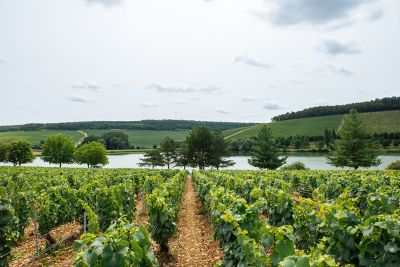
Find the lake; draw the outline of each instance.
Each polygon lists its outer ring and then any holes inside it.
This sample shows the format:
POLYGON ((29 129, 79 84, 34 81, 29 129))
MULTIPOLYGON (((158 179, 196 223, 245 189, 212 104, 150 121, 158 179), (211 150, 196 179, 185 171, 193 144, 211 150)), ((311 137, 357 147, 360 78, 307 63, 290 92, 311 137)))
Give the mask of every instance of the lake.
MULTIPOLYGON (((306 166, 308 168, 316 170, 326 170, 345 169, 343 168, 337 168, 328 164, 324 155, 316 154, 309 155, 301 154, 290 154, 287 159, 287 165, 296 161, 302 161, 306 166)), ((104 167, 106 168, 138 168, 138 164, 143 156, 143 154, 126 154, 124 155, 109 155, 109 164, 104 167)), ((234 161, 235 165, 231 167, 227 168, 228 169, 252 170, 257 169, 248 164, 249 156, 233 156, 229 158, 234 161)), ((368 169, 383 169, 390 163, 397 160, 400 160, 400 154, 381 155, 380 158, 382 161, 381 165, 368 169)), ((28 164, 24 164, 24 166, 58 167, 58 165, 50 164, 43 162, 41 158, 37 157, 33 163, 28 164)), ((62 165, 65 167, 86 167, 85 165, 71 164, 66 165, 62 165)), ((0 166, 11 165, 13 164, 0 164, 0 166)))

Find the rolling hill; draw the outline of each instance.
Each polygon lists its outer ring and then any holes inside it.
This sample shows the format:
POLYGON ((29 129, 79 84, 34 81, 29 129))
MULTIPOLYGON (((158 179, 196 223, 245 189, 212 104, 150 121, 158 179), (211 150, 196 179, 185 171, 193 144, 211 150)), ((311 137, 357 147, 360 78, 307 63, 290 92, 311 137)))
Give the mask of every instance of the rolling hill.
MULTIPOLYGON (((236 140, 244 138, 248 138, 256 135, 262 126, 265 125, 270 128, 275 136, 281 136, 285 137, 298 135, 319 136, 324 134, 324 129, 338 129, 344 115, 329 115, 331 116, 314 117, 281 121, 273 122, 265 124, 261 124, 254 126, 238 128, 233 130, 229 130, 224 132, 227 140, 236 140)), ((371 133, 400 132, 400 110, 393 111, 386 111, 366 113, 360 113, 359 116, 366 125, 368 129, 371 133)))

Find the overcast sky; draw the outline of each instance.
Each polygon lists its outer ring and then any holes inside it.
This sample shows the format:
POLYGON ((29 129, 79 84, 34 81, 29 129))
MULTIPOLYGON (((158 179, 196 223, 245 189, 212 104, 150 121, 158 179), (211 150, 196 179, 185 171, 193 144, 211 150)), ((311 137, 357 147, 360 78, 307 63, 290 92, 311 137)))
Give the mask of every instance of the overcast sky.
POLYGON ((97 120, 186 119, 200 120, 268 122, 273 115, 317 105, 349 103, 400 94, 400 0, 162 0, 0 0, 0 124, 97 120))

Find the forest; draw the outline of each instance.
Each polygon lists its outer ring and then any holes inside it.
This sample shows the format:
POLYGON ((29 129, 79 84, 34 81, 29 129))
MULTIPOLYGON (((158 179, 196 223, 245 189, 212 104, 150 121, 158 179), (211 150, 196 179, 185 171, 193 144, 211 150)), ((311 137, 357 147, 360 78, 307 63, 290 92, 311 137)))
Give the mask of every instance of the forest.
POLYGON ((364 102, 353 103, 341 105, 326 106, 322 106, 307 108, 300 111, 290 112, 276 116, 275 116, 270 120, 274 121, 280 121, 296 119, 312 117, 326 116, 331 115, 346 114, 352 109, 356 109, 359 113, 383 111, 396 110, 400 110, 400 97, 385 97, 387 98, 377 99, 373 100, 364 102))

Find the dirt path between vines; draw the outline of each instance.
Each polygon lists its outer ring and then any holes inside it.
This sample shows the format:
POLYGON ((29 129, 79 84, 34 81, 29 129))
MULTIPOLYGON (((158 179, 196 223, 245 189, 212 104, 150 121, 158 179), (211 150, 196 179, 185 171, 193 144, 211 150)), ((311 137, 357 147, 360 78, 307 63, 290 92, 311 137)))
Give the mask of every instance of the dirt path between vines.
POLYGON ((184 194, 180 211, 178 216, 177 229, 177 234, 169 241, 170 253, 172 256, 172 260, 168 263, 163 264, 163 266, 169 266, 186 267, 193 266, 200 267, 214 266, 215 263, 223 258, 223 253, 219 245, 218 241, 213 240, 213 235, 211 223, 206 215, 202 214, 202 204, 195 191, 191 176, 187 177, 184 194))

